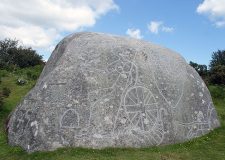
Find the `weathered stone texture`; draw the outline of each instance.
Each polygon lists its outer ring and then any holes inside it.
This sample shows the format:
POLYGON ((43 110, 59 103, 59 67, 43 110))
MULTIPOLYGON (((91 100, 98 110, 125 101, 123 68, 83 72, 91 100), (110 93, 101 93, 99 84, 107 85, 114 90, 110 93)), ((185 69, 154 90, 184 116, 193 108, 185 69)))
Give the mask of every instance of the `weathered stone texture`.
POLYGON ((53 150, 57 148, 66 146, 99 148, 108 147, 142 147, 176 143, 185 141, 205 134, 220 125, 217 116, 210 94, 205 84, 195 70, 187 64, 183 58, 178 54, 168 49, 144 41, 98 33, 77 33, 63 39, 57 46, 46 65, 36 85, 24 98, 13 113, 8 125, 9 129, 8 131, 9 144, 14 145, 18 145, 30 152, 42 150, 53 150))

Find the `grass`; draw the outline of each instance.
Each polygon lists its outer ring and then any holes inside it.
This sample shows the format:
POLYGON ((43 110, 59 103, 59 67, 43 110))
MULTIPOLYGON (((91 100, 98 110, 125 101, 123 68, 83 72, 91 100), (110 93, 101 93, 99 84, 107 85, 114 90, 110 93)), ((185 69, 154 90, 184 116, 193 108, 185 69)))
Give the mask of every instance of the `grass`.
POLYGON ((21 99, 35 84, 35 80, 29 80, 27 84, 23 86, 18 86, 16 83, 17 78, 22 76, 26 78, 25 71, 20 71, 13 73, 8 73, 2 78, 2 82, 0 85, 0 89, 5 86, 11 89, 11 94, 5 101, 2 112, 0 110, 0 160, 68 160, 101 160, 116 160, 114 159, 123 160, 138 160, 136 159, 145 160, 191 160, 189 159, 198 160, 212 160, 210 159, 219 160, 225 160, 225 87, 217 86, 209 86, 209 89, 212 95, 214 103, 216 107, 219 117, 221 123, 221 127, 216 129, 203 137, 197 138, 185 143, 158 147, 152 147, 139 149, 125 148, 126 149, 118 148, 108 148, 100 150, 94 149, 72 148, 67 148, 59 149, 55 151, 51 152, 37 152, 29 154, 24 151, 19 147, 12 147, 7 144, 7 137, 4 129, 4 125, 8 115, 14 109, 16 105, 21 99))

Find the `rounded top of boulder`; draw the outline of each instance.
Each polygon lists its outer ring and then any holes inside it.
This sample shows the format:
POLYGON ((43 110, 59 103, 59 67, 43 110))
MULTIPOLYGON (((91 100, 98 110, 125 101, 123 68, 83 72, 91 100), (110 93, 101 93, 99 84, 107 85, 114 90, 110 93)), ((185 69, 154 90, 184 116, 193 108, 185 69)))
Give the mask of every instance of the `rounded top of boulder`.
MULTIPOLYGON (((62 60, 60 61, 67 61, 65 57, 70 59, 71 64, 74 65, 73 62, 75 62, 76 63, 80 53, 78 52, 73 52, 73 50, 80 48, 84 49, 82 50, 93 48, 91 49, 98 48, 104 50, 112 49, 113 48, 119 50, 121 49, 141 51, 147 50, 151 48, 152 52, 153 50, 158 51, 151 54, 155 57, 159 57, 163 56, 162 58, 166 56, 168 56, 173 59, 179 59, 183 61, 186 61, 179 54, 167 48, 141 40, 136 39, 128 37, 125 37, 114 35, 104 33, 86 32, 77 32, 79 33, 72 34, 66 37, 61 41, 59 43, 51 55, 45 68, 43 72, 43 75, 49 74, 47 73, 56 67, 61 58, 62 60)), ((112 54, 109 52, 103 52, 100 54, 112 54)), ((67 65, 71 65, 68 62, 67 65)))
POLYGON ((89 33, 83 32, 68 36, 61 41, 56 47, 48 61, 36 85, 24 98, 13 113, 8 124, 9 130, 9 143, 12 145, 19 145, 29 152, 43 150, 53 150, 57 148, 69 146, 98 148, 109 147, 142 147, 181 142, 206 134, 212 129, 219 126, 219 121, 208 90, 205 84, 195 70, 185 62, 185 60, 178 54, 171 50, 145 41, 100 33, 89 33))

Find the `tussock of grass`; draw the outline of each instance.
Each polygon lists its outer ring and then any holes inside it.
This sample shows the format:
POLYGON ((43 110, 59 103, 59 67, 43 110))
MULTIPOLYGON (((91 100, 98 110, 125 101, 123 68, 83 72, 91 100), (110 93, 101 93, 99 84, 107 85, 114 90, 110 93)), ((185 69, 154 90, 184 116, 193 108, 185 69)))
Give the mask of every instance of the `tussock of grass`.
MULTIPOLYGON (((27 74, 26 74, 28 70, 24 69, 23 71, 19 70, 14 73, 4 73, 6 77, 2 77, 2 82, 0 85, 0 89, 4 87, 10 88, 11 92, 10 96, 6 99, 3 107, 3 111, 0 112, 0 160, 68 160, 95 160, 99 159, 106 160, 135 160, 139 159, 154 160, 188 160, 192 159, 201 160, 199 159, 206 160, 221 160, 225 159, 225 87, 217 86, 209 86, 209 89, 212 95, 214 103, 216 107, 219 118, 221 123, 221 127, 216 129, 203 137, 197 138, 185 143, 166 146, 145 148, 137 149, 128 148, 124 149, 120 148, 108 148, 100 150, 95 149, 71 148, 67 148, 59 149, 55 151, 51 152, 37 152, 30 154, 27 153, 18 147, 12 147, 7 144, 7 138, 6 134, 4 130, 4 124, 7 117, 10 112, 14 109, 16 105, 24 96, 35 84, 35 80, 29 79, 27 84, 23 86, 19 86, 15 83, 18 77, 22 76, 28 79, 27 74)), ((33 71, 39 74, 42 68, 29 68, 29 72, 33 71)))

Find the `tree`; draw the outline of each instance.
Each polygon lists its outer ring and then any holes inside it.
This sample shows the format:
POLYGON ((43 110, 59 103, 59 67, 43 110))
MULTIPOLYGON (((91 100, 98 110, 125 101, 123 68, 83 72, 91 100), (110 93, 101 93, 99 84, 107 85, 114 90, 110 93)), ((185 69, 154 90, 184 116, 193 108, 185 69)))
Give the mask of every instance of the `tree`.
POLYGON ((42 61, 42 56, 37 54, 36 51, 29 47, 29 48, 21 46, 18 45, 18 40, 5 39, 5 40, 0 41, 0 68, 8 68, 11 66, 19 67, 21 68, 33 66, 37 65, 44 64, 43 59, 42 61))
POLYGON ((219 50, 215 52, 213 52, 212 56, 212 60, 210 62, 210 72, 209 77, 210 83, 214 84, 225 85, 225 50, 219 50))
POLYGON ((12 58, 13 60, 12 54, 11 56, 9 52, 8 52, 9 50, 17 48, 18 44, 18 42, 19 41, 15 40, 8 39, 7 38, 1 41, 0 42, 0 67, 3 68, 6 66, 7 66, 12 63, 12 58))
POLYGON ((213 66, 215 67, 211 68, 210 72, 210 76, 209 77, 210 83, 215 84, 221 85, 225 85, 225 65, 216 65, 218 66, 213 66))
POLYGON ((225 65, 225 50, 218 50, 217 52, 213 52, 212 56, 212 60, 210 61, 210 65, 209 65, 211 69, 216 66, 221 65, 225 65))
POLYGON ((208 72, 207 67, 206 65, 202 65, 195 63, 191 61, 190 62, 189 64, 199 73, 199 75, 203 77, 203 76, 207 76, 208 72))

